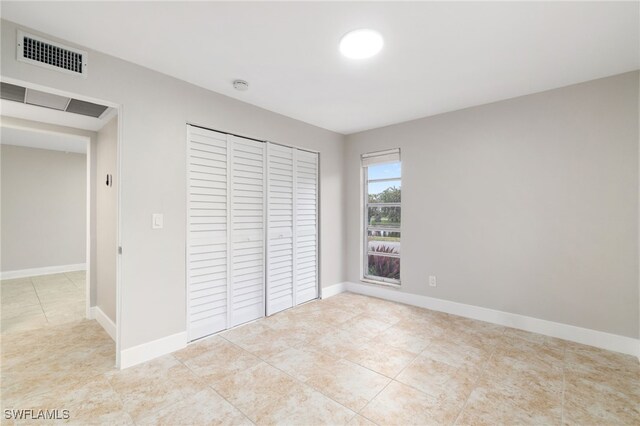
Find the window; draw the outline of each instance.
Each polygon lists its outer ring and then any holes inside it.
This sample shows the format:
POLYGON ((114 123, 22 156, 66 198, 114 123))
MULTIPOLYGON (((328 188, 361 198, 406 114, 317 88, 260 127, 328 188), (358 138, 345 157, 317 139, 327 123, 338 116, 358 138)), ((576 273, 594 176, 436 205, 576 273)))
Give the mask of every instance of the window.
POLYGON ((363 279, 400 285, 401 247, 401 172, 400 151, 397 149, 388 151, 366 154, 362 155, 362 163, 364 179, 364 185, 363 192, 364 196, 363 265, 363 279))

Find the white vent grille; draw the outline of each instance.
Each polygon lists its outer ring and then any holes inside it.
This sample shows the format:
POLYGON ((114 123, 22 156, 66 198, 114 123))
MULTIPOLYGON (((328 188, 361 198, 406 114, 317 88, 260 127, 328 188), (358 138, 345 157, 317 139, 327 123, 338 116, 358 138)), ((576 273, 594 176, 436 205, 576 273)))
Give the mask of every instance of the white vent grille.
POLYGON ((17 52, 18 60, 29 63, 71 74, 86 77, 87 71, 87 52, 47 40, 41 38, 18 30, 17 45, 17 52))

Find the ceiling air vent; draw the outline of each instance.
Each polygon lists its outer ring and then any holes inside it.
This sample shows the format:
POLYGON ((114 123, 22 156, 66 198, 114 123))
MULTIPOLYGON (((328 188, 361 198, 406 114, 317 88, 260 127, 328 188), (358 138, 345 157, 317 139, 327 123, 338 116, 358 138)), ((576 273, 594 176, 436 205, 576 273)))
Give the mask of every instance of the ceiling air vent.
POLYGON ((18 30, 17 43, 17 60, 51 69, 87 78, 88 58, 87 52, 44 39, 18 30))
POLYGON ((24 103, 25 99, 26 92, 26 88, 20 86, 14 85, 8 83, 2 82, 0 85, 0 98, 18 102, 24 103))
POLYGON ((108 107, 106 106, 92 103, 75 99, 71 99, 67 106, 66 111, 69 112, 99 118, 108 107))
POLYGON ((4 82, 0 82, 0 99, 41 107, 83 115, 100 119, 104 116, 106 111, 111 109, 108 106, 102 105, 45 92, 27 88, 11 84, 4 82))

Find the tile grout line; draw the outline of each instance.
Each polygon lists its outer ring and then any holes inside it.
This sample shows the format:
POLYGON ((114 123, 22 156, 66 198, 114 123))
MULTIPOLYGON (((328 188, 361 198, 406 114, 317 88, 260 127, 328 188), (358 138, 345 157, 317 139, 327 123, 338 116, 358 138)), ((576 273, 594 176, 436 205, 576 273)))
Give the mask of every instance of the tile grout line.
MULTIPOLYGON (((366 417, 362 413, 370 404, 373 401, 392 383, 395 382, 402 384, 405 384, 396 380, 396 378, 428 348, 431 344, 431 339, 429 339, 429 344, 422 351, 415 355, 413 359, 398 372, 394 377, 390 377, 384 374, 371 369, 356 362, 350 360, 346 358, 340 358, 353 363, 373 372, 389 379, 389 382, 366 403, 356 414, 359 415, 376 424, 374 421, 366 417)), ((389 327, 382 331, 372 338, 368 339, 370 341, 379 336, 378 335, 401 322, 400 320, 393 324, 389 327)), ((397 349, 404 350, 404 349, 392 346, 397 349)), ((423 393, 425 392, 419 391, 423 393)))
MULTIPOLYGON (((349 422, 358 415, 358 411, 352 409, 337 401, 332 397, 326 394, 320 390, 302 381, 276 366, 270 363, 267 359, 263 358, 248 350, 243 348, 235 343, 221 336, 230 343, 247 352, 259 359, 266 364, 276 369, 289 377, 300 384, 309 388, 310 389, 319 393, 337 404, 354 413, 354 415, 350 417, 349 422)), ((297 348, 287 345, 290 349, 305 350, 303 349, 297 348)))
MULTIPOLYGON (((335 400, 330 396, 325 394, 321 390, 317 389, 293 376, 287 372, 276 366, 270 363, 267 359, 260 356, 248 350, 229 340, 222 336, 221 337, 231 344, 248 353, 255 357, 266 364, 276 369, 289 377, 300 384, 309 388, 321 394, 332 401, 338 404, 346 409, 355 413, 355 415, 350 418, 350 420, 354 418, 357 412, 345 406, 341 403, 335 400)), ((292 349, 303 350, 303 349, 298 348, 286 345, 290 347, 284 350, 292 349)))
MULTIPOLYGON (((333 357, 338 359, 339 360, 344 360, 348 362, 352 363, 358 366, 374 373, 382 376, 394 381, 394 377, 388 376, 388 375, 381 372, 377 371, 354 360, 348 358, 344 356, 339 356, 337 357, 333 357)), ((372 342, 372 340, 376 338, 378 335, 373 336, 375 337, 367 338, 361 345, 357 345, 359 350, 361 346, 372 342)), ((402 348, 399 348, 394 347, 392 348, 400 349, 402 348)))
MULTIPOLYGON (((23 399, 35 398, 52 393, 56 389, 64 389, 67 385, 64 384, 51 387, 38 391, 33 392, 23 396, 23 399)), ((96 373, 94 374, 90 374, 85 380, 81 386, 86 385, 92 379, 96 377, 100 377, 105 375, 105 373, 96 373)), ((45 328, 38 328, 40 329, 28 330, 30 332, 35 331, 39 331, 48 330, 45 328)), ((64 327, 69 324, 60 324, 59 325, 55 325, 52 327, 64 327)), ((79 385, 76 382, 75 385, 79 385)))
POLYGON ((413 357, 412 360, 405 365, 392 379, 392 380, 396 380, 399 375, 403 372, 423 353, 427 350, 432 343, 430 342, 424 349, 413 357))
MULTIPOLYGON (((358 412, 333 399, 330 395, 325 394, 322 390, 316 388, 307 383, 304 382, 293 376, 279 367, 272 364, 268 359, 261 356, 249 350, 244 348, 236 343, 228 339, 222 335, 219 336, 231 344, 246 352, 250 354, 271 367, 272 367, 281 372, 302 385, 307 387, 312 390, 317 392, 322 395, 344 408, 354 413, 354 415, 348 420, 351 421, 358 413, 358 412)), ((286 350, 292 349, 303 350, 303 349, 292 346, 285 343, 288 347, 286 350)), ((333 358, 339 360, 344 358, 336 358, 329 355, 333 358)), ((265 325, 273 330, 274 329, 265 324, 265 325)))
POLYGON ((38 300, 39 305, 42 312, 48 325, 49 324, 49 320, 44 309, 43 305, 37 290, 33 281, 32 277, 30 277, 29 280, 33 288, 35 293, 38 300))
MULTIPOLYGON (((27 320, 33 319, 40 314, 29 314, 24 317, 22 313, 19 313, 4 319, 2 319, 3 324, 6 321, 14 321, 18 319, 27 320)), ((26 277, 25 279, 28 279, 36 297, 38 300, 38 304, 28 304, 19 307, 27 307, 36 306, 36 305, 40 308, 41 312, 47 322, 46 314, 45 315, 41 304, 37 294, 33 285, 30 278, 26 277)), ((25 332, 37 329, 43 327, 37 327, 24 330, 5 330, 1 332, 2 335, 16 333, 25 332)), ((23 299, 20 296, 15 299, 23 299)))
MULTIPOLYGON (((111 382, 108 377, 104 377, 113 391, 118 397, 122 404, 122 410, 127 413, 127 414, 131 419, 134 425, 139 425, 142 420, 143 422, 145 418, 150 416, 144 416, 136 420, 134 417, 125 407, 124 401, 121 396, 120 392, 116 391, 111 384, 111 382)), ((158 408, 154 411, 158 411, 163 408, 171 407, 187 399, 189 397, 185 396, 172 403, 166 406, 158 408)), ((179 362, 181 362, 171 354, 169 354, 173 359, 179 362)), ((103 373, 104 376, 108 373, 103 373)))
POLYGON ((357 415, 359 415, 374 423, 374 424, 378 424, 363 414, 362 414, 371 403, 372 402, 392 383, 396 380, 391 379, 378 393, 371 398, 371 400, 367 402, 363 408, 358 411, 357 415))
MULTIPOLYGON (((72 278, 67 276, 67 277, 78 289, 83 290, 85 294, 85 299, 86 297, 86 287, 87 275, 85 270, 84 273, 84 282, 79 287, 76 280, 72 278)), ((76 271, 75 271, 73 272, 78 272, 76 271)), ((66 272, 65 275, 67 274, 66 272)))
MULTIPOLYGON (((357 411, 345 406, 320 390, 299 380, 288 373, 273 365, 266 359, 254 354, 256 356, 264 362, 284 373, 301 383, 310 387, 335 402, 356 413, 350 420, 356 417, 385 389, 394 381, 401 384, 406 385, 396 380, 396 377, 399 375, 432 344, 431 339, 433 336, 420 335, 416 334, 417 337, 426 338, 429 340, 429 344, 420 352, 415 355, 396 375, 392 377, 380 372, 374 370, 357 362, 342 356, 334 358, 338 360, 344 360, 390 380, 389 382, 366 403, 361 409, 357 411)), ((370 342, 384 332, 400 323, 401 319, 391 324, 382 320, 387 326, 372 337, 366 339, 365 344, 370 342)), ((364 316, 370 318, 376 319, 367 312, 362 312, 336 326, 344 331, 343 326, 346 326, 348 322, 360 316, 364 316)), ((417 389, 410 385, 407 385, 420 392, 426 395, 431 396, 421 390, 417 389)), ((409 352, 405 349, 394 346, 392 348, 409 352)), ((241 347, 241 349, 253 354, 253 353, 241 347)), ((295 349, 304 350, 300 348, 290 347, 295 349)), ((373 420, 366 418, 374 423, 373 420)), ((226 341, 232 342, 225 338, 226 341)), ((267 327, 272 328, 265 324, 267 327)))
MULTIPOLYGON (((36 288, 35 289, 35 284, 33 284, 34 289, 36 293, 36 297, 38 298, 38 302, 40 302, 40 309, 42 309, 42 313, 43 313, 45 318, 47 321, 47 326, 51 326, 56 325, 50 321, 46 311, 45 310, 43 305, 42 304, 42 299, 40 298, 40 294, 36 288)), ((75 286, 75 284, 72 280, 67 277, 67 274, 63 273, 64 277, 71 283, 75 286)))
MULTIPOLYGON (((204 386, 214 391, 216 395, 217 395, 225 401, 231 406, 237 410, 251 423, 255 425, 256 423, 251 420, 246 413, 245 413, 238 407, 221 394, 211 385, 208 383, 204 386)), ((188 366, 181 360, 175 357, 172 352, 171 356, 177 361, 190 371, 192 374, 202 380, 202 377, 198 375, 195 371, 188 366)), ((185 398, 177 402, 182 402, 185 398)), ((172 407, 175 404, 171 404, 172 407)))
MULTIPOLYGON (((354 411, 335 400, 330 396, 325 394, 321 391, 303 382, 290 374, 289 373, 270 363, 267 358, 264 358, 261 356, 244 348, 238 344, 224 337, 222 333, 217 335, 222 338, 229 343, 241 350, 248 353, 269 366, 276 369, 289 377, 300 384, 309 388, 319 393, 350 411, 354 411)), ((233 406, 240 411, 251 421, 246 414, 233 404, 230 401, 229 403, 233 406)), ((291 349, 304 350, 285 344, 289 347, 285 350, 291 349)), ((253 322, 256 323, 261 320, 258 320, 253 322)), ((247 369, 241 370, 243 371, 249 370, 247 369)))
MULTIPOLYGON (((476 388, 478 383, 485 374, 487 372, 484 370, 482 370, 481 374, 478 375, 472 386, 471 390, 467 396, 464 403, 458 413, 452 424, 456 425, 460 417, 466 408, 470 398, 476 388)), ((488 363, 492 360, 494 356, 498 349, 494 349, 489 357, 484 364, 488 363)))

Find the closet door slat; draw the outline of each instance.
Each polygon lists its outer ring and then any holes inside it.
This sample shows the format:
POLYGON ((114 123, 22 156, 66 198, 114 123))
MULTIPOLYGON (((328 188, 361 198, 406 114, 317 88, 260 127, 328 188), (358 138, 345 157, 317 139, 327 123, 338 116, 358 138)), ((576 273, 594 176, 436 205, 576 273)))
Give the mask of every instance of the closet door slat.
POLYGON ((227 203, 227 137, 223 134, 190 126, 188 126, 188 180, 188 208, 187 281, 188 339, 191 341, 227 328, 227 234, 228 230, 227 203))
POLYGON ((231 272, 229 310, 229 328, 265 316, 265 216, 266 210, 265 205, 266 177, 265 168, 266 146, 267 144, 229 135, 230 169, 230 237, 229 267, 231 272))
POLYGON ((295 263, 296 267, 295 274, 296 278, 295 299, 296 305, 318 298, 318 247, 317 243, 318 221, 317 201, 318 197, 318 154, 305 151, 297 150, 295 168, 295 212, 294 218, 295 224, 295 263))
POLYGON ((294 149, 267 143, 267 152, 268 188, 267 192, 268 208, 268 226, 267 237, 268 241, 267 260, 267 315, 271 315, 294 306, 294 295, 293 258, 294 254, 293 239, 293 230, 294 206, 293 202, 294 190, 294 149))

